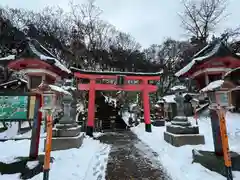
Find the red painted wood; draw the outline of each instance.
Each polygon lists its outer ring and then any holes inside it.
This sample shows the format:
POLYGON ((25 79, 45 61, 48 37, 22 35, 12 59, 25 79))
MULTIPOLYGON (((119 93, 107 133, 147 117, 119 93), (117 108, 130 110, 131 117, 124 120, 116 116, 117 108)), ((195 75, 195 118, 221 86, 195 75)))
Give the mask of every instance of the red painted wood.
POLYGON ((89 96, 88 107, 88 117, 87 126, 92 127, 94 127, 95 110, 95 87, 96 83, 95 85, 95 80, 91 79, 93 80, 90 80, 89 96))
MULTIPOLYGON (((212 68, 236 68, 240 66, 240 59, 239 59, 232 57, 228 56, 230 57, 220 57, 212 58, 202 63, 197 64, 199 65, 194 65, 189 71, 182 75, 185 77, 191 77, 192 74, 201 69, 212 68), (224 64, 222 65, 214 65, 214 63, 218 63, 221 62, 224 64)), ((220 72, 215 72, 218 73, 220 72)))
MULTIPOLYGON (((140 84, 132 85, 127 85, 119 86, 111 84, 95 84, 95 90, 112 91, 143 91, 145 89, 149 92, 153 92, 157 91, 157 86, 155 85, 148 85, 150 84, 144 85, 140 84)), ((90 86, 92 85, 88 84, 78 84, 78 90, 90 90, 90 86)))
POLYGON ((15 70, 20 70, 29 68, 34 69, 46 69, 55 73, 59 75, 60 76, 65 76, 66 74, 67 73, 63 71, 59 68, 56 68, 51 65, 47 63, 42 60, 41 60, 34 58, 23 58, 19 59, 12 61, 8 64, 8 68, 15 70))
MULTIPOLYGON (((74 74, 75 77, 85 79, 112 79, 116 80, 117 76, 115 75, 105 75, 89 74, 83 74, 76 72, 74 74)), ((145 80, 143 79, 150 80, 160 80, 160 76, 125 76, 125 80, 145 80)))
POLYGON ((148 89, 149 89, 148 85, 149 86, 147 81, 146 80, 142 82, 142 87, 144 88, 142 93, 143 101, 144 117, 145 124, 151 124, 150 115, 150 103, 148 89))
MULTIPOLYGON (((37 125, 36 129, 37 127, 37 131, 36 144, 36 158, 38 155, 40 140, 41 127, 42 117, 42 112, 39 111, 38 114, 38 118, 37 125)), ((42 95, 39 95, 39 102, 40 106, 39 104, 39 109, 41 109, 43 105, 43 102, 42 95)))
POLYGON ((90 127, 94 127, 95 109, 95 91, 97 90, 110 91, 142 91, 142 95, 144 108, 144 118, 146 126, 151 124, 150 115, 150 107, 149 96, 149 92, 153 92, 157 91, 157 86, 148 84, 149 79, 150 80, 160 80, 160 76, 131 76, 126 75, 125 78, 126 81, 131 80, 140 80, 142 84, 133 84, 135 85, 129 84, 122 85, 108 84, 96 84, 96 80, 99 79, 111 79, 115 80, 117 79, 117 75, 109 75, 87 74, 83 74, 75 71, 74 75, 75 77, 83 79, 90 79, 90 83, 88 84, 83 84, 79 83, 78 86, 78 90, 88 90, 89 92, 88 113, 88 117, 87 126, 90 127))

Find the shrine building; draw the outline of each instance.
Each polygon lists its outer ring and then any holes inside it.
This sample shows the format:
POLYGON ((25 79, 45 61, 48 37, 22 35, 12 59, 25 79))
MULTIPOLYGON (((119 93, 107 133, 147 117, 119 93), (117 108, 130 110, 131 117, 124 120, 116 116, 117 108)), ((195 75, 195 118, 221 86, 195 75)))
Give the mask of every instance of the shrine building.
POLYGON ((48 84, 53 84, 59 79, 67 78, 71 76, 71 71, 67 68, 52 54, 37 41, 38 40, 28 38, 22 42, 17 50, 19 55, 9 55, 0 59, 0 64, 5 67, 21 74, 26 78, 28 87, 29 90, 33 90, 37 88, 43 81, 48 84))
POLYGON ((201 89, 208 85, 211 82, 222 79, 227 72, 238 67, 240 67, 240 56, 232 52, 228 46, 221 40, 220 39, 216 39, 193 56, 193 58, 185 67, 180 70, 175 74, 177 77, 184 78, 189 78, 196 81, 197 85, 198 88, 201 89))

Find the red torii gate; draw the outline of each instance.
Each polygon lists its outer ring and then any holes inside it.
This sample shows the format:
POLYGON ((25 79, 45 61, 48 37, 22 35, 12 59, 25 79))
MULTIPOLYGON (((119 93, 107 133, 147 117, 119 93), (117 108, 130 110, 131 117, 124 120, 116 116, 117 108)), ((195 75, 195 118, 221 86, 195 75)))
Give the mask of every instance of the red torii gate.
POLYGON ((90 71, 82 70, 74 67, 70 67, 76 78, 85 79, 90 79, 90 84, 78 83, 78 90, 89 90, 88 113, 88 118, 87 122, 86 135, 93 136, 94 121, 95 115, 95 90, 110 91, 141 91, 142 93, 144 113, 145 127, 146 132, 151 132, 150 108, 149 93, 157 91, 157 86, 148 84, 152 80, 159 81, 161 73, 145 73, 123 72, 108 72, 90 71), (115 80, 119 83, 115 84, 99 84, 95 81, 100 79, 106 79, 115 80), (129 80, 138 80, 142 83, 138 84, 126 84, 123 82, 129 80))

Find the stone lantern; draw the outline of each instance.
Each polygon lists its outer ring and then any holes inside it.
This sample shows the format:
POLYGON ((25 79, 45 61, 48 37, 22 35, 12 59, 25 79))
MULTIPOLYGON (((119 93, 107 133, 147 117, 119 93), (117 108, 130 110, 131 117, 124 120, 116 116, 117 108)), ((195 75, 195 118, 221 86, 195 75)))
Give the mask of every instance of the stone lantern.
POLYGON ((73 100, 72 96, 70 95, 64 95, 62 99, 63 109, 64 114, 62 118, 61 118, 59 122, 62 124, 75 123, 74 119, 71 116, 71 104, 73 100))
POLYGON ((184 113, 184 98, 181 92, 177 91, 175 99, 177 106, 177 116, 174 117, 170 124, 166 126, 166 130, 164 133, 164 140, 172 145, 177 147, 185 145, 190 145, 205 144, 205 141, 204 136, 199 134, 199 127, 197 126, 193 126, 188 120, 184 113))
POLYGON ((81 129, 81 125, 80 127, 76 122, 76 119, 71 116, 71 104, 73 100, 72 96, 69 94, 64 94, 62 100, 64 116, 60 119, 58 125, 57 123, 55 127, 53 130, 53 139, 52 150, 63 150, 73 148, 77 148, 81 146, 84 135, 80 133, 81 129))

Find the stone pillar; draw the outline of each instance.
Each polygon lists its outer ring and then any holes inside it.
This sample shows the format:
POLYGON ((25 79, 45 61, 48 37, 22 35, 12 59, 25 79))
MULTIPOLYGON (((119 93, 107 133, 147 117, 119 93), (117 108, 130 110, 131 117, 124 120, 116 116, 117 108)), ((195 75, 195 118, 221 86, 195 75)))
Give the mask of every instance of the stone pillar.
POLYGON ((53 152, 55 150, 63 150, 73 148, 77 148, 81 146, 83 138, 83 133, 79 133, 81 132, 81 126, 80 126, 76 123, 76 119, 77 118, 73 117, 73 111, 71 107, 71 104, 73 100, 72 96, 68 95, 65 95, 62 100, 63 102, 64 113, 63 117, 59 120, 59 122, 53 129, 52 148, 53 152))

